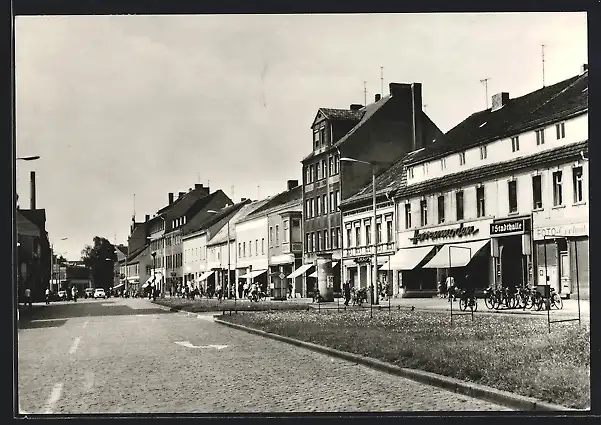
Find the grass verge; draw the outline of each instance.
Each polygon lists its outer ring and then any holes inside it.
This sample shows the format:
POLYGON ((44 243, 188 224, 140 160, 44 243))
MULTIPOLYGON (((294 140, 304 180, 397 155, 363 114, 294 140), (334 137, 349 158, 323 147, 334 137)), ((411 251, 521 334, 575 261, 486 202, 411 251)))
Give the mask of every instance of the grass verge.
POLYGON ((418 369, 480 384, 572 408, 590 408, 590 328, 572 323, 554 324, 549 335, 546 319, 538 317, 480 315, 472 322, 469 316, 455 318, 451 327, 448 313, 433 311, 378 311, 371 320, 367 311, 327 312, 307 311, 279 311, 226 316, 221 319, 270 332, 385 361, 401 367, 418 369))
POLYGON ((207 312, 221 312, 225 310, 252 311, 297 310, 307 310, 308 307, 306 302, 283 301, 273 301, 251 302, 247 300, 243 301, 225 300, 220 301, 216 299, 206 299, 206 298, 191 300, 173 297, 171 298, 157 299, 154 303, 167 307, 192 313, 207 312))

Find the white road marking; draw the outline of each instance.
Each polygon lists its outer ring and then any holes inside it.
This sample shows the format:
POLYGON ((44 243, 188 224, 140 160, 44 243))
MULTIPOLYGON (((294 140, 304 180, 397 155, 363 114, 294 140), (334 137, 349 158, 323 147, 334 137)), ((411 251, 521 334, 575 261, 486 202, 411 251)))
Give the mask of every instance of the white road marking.
POLYGON ((85 323, 84 321, 83 328, 85 328, 87 326, 88 322, 87 320, 85 323))
POLYGON ((226 345, 218 345, 212 344, 204 346, 196 346, 191 343, 188 341, 179 341, 174 343, 188 348, 214 348, 219 350, 229 347, 226 345))
POLYGON ((45 405, 44 412, 46 414, 52 414, 57 402, 60 398, 62 391, 63 387, 63 383, 57 383, 53 388, 51 393, 45 405))
POLYGON ((78 347, 80 341, 80 337, 76 337, 76 338, 73 343, 69 351, 69 354, 74 354, 78 347))
POLYGON ((92 391, 91 390, 94 384, 94 373, 90 371, 86 371, 84 377, 84 388, 86 392, 92 391))

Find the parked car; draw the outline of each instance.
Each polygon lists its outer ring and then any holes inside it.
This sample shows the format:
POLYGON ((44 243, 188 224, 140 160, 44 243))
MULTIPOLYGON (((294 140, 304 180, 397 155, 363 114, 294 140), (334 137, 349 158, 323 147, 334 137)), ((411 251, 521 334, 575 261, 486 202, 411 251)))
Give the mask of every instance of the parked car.
POLYGON ((85 298, 93 298, 95 290, 92 288, 86 288, 84 294, 85 298))
POLYGON ((58 300, 63 300, 61 301, 67 300, 67 292, 64 290, 59 290, 57 296, 58 296, 58 300))
POLYGON ((106 298, 106 294, 103 288, 96 288, 93 295, 94 299, 99 298, 107 299, 106 298))

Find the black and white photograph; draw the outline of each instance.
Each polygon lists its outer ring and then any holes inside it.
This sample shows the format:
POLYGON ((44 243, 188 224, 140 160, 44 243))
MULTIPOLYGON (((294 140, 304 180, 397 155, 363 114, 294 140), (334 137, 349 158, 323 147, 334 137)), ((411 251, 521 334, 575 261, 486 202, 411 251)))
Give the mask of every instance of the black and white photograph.
POLYGON ((516 412, 567 414, 591 411, 589 264, 588 13, 566 12, 391 13, 344 13, 18 14, 13 17, 13 209, 14 417, 149 416, 339 415, 509 415, 516 412))

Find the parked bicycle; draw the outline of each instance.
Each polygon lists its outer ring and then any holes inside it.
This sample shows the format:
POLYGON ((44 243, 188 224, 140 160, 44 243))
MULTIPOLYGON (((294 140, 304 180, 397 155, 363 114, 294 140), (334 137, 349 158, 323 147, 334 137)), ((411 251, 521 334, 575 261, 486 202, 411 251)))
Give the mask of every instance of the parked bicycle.
POLYGON ((533 305, 535 306, 537 311, 545 309, 548 301, 549 308, 554 308, 558 310, 563 309, 563 301, 560 295, 556 292, 554 288, 551 287, 550 290, 549 298, 544 297, 540 292, 536 291, 537 295, 533 305))
POLYGON ((465 290, 461 290, 458 295, 459 299, 459 307, 461 311, 465 311, 469 308, 473 312, 477 311, 478 304, 476 295, 472 292, 465 290))
POLYGON ((352 304, 355 305, 361 306, 363 302, 367 302, 367 289, 365 288, 361 288, 357 290, 354 287, 352 290, 352 304))

